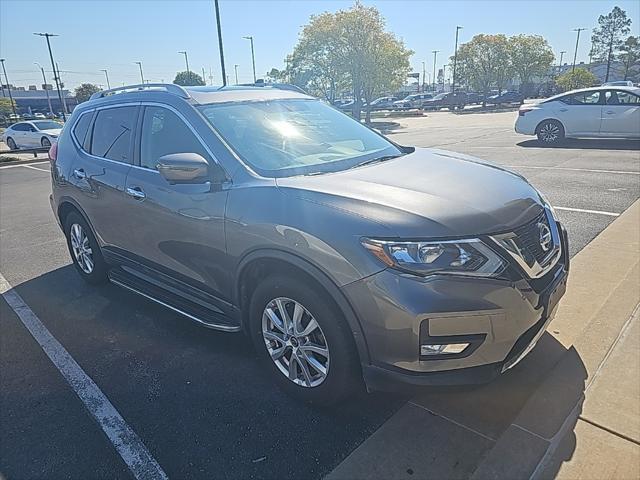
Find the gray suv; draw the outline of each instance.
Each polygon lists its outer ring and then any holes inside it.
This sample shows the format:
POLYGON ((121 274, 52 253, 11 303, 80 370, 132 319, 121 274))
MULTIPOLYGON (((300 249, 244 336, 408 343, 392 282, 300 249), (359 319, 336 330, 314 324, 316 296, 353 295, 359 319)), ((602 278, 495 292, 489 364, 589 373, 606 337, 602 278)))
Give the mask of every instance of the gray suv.
POLYGON ((273 380, 298 399, 326 405, 346 397, 364 382, 369 390, 398 388, 401 384, 434 385, 487 382, 517 363, 537 343, 565 290, 569 262, 566 234, 546 200, 519 175, 479 160, 447 151, 399 146, 320 101, 297 92, 272 88, 194 87, 154 84, 103 91, 77 107, 50 153, 52 164, 52 209, 63 229, 76 270, 88 283, 97 284, 108 281, 143 296, 209 328, 249 334, 273 380))

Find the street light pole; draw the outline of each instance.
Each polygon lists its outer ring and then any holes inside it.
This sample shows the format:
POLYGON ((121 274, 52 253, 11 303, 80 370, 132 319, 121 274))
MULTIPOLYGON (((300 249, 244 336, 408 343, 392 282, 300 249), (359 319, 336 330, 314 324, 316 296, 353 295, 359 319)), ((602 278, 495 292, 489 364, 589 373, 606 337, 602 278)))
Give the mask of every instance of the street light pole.
POLYGON ((133 62, 139 66, 139 68, 141 79, 141 83, 143 86, 145 82, 143 74, 142 63, 141 61, 140 61, 133 62))
POLYGON ((251 45, 252 62, 253 70, 253 75, 254 85, 256 81, 255 56, 254 51, 254 40, 252 36, 244 36, 243 38, 249 40, 251 45))
POLYGON ((464 28, 460 26, 456 26, 455 48, 454 53, 453 77, 452 82, 452 93, 455 93, 456 78, 457 56, 457 50, 458 42, 459 30, 464 28))
POLYGON ((238 66, 239 66, 238 64, 234 64, 235 78, 235 84, 238 85, 238 66))
POLYGON ((434 54, 434 59, 433 78, 433 90, 435 93, 436 77, 436 61, 438 50, 434 50, 432 53, 434 54))
POLYGON ((426 62, 422 61, 422 68, 423 66, 422 73, 422 91, 423 93, 425 89, 426 77, 426 70, 425 63, 426 62))
POLYGON ((60 82, 59 73, 56 68, 56 64, 54 60, 50 43, 50 37, 59 36, 55 34, 45 33, 34 33, 34 35, 45 37, 47 45, 55 81, 59 100, 61 107, 63 119, 66 123, 66 114, 61 89, 60 82))
POLYGON ((16 111, 15 106, 11 92, 11 89, 7 75, 5 65, 5 59, 0 59, 0 63, 2 64, 2 68, 4 73, 5 79, 6 82, 10 100, 13 113, 14 117, 16 115, 16 111))
POLYGON ((46 77, 44 69, 38 62, 34 62, 35 66, 36 64, 40 69, 42 74, 43 80, 43 89, 45 90, 48 104, 49 110, 50 115, 53 116, 54 113, 52 107, 50 96, 47 87, 46 89, 47 84, 46 77))
POLYGON ((560 53, 559 68, 559 72, 558 72, 560 75, 562 68, 562 62, 564 54, 568 52, 565 51, 561 51, 560 53))
POLYGON ((103 72, 104 72, 107 84, 107 88, 110 89, 111 89, 108 75, 108 71, 105 69, 100 70, 103 72))
POLYGON ((580 34, 581 31, 586 30, 586 28, 575 28, 577 29, 572 30, 577 32, 576 47, 575 45, 574 57, 573 59, 572 74, 575 70, 576 60, 577 56, 577 52, 579 44, 580 34))
POLYGON ((185 59, 186 66, 187 76, 188 81, 191 81, 191 73, 189 67, 188 60, 188 56, 186 51, 179 51, 178 53, 184 55, 185 59))
POLYGON ((214 0, 215 11, 216 15, 217 29, 219 45, 219 49, 221 66, 221 71, 223 82, 223 86, 226 86, 228 82, 228 78, 226 74, 224 59, 223 46, 222 34, 220 22, 220 18, 218 0, 214 0))
POLYGON ((446 74, 446 70, 447 66, 449 66, 448 64, 444 64, 443 67, 443 75, 442 86, 444 92, 445 90, 446 74))

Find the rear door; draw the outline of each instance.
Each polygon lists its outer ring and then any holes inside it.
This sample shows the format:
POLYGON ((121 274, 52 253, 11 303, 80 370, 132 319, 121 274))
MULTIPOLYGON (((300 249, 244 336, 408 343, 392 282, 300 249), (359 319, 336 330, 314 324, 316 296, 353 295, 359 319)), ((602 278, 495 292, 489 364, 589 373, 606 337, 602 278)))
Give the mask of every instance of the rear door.
POLYGON ((599 136, 602 113, 602 105, 604 98, 604 91, 595 90, 591 90, 568 95, 563 97, 557 101, 554 109, 555 116, 561 121, 564 126, 566 135, 571 136, 599 136))
POLYGON ((603 108, 601 127, 601 136, 610 137, 640 137, 640 96, 634 94, 628 91, 611 89, 605 92, 605 105, 603 108))
POLYGON ((10 136, 14 141, 18 147, 28 147, 28 140, 26 137, 28 126, 26 123, 19 123, 12 126, 12 132, 10 136))
POLYGON ((80 116, 74 125, 72 135, 78 154, 74 156, 69 175, 69 181, 74 187, 76 200, 86 213, 101 244, 108 248, 120 248, 129 234, 120 220, 128 204, 124 191, 126 177, 133 161, 133 132, 139 108, 137 104, 104 107, 94 112, 87 112, 80 116), (89 128, 85 129, 90 121, 89 128))

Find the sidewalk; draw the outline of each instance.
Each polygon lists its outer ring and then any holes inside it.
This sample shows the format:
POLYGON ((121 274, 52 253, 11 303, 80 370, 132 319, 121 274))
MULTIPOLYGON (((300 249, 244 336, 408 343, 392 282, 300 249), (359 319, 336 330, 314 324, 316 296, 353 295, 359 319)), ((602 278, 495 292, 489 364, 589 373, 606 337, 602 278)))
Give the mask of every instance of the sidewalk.
POLYGON ((569 284, 556 316, 536 348, 512 371, 485 387, 468 391, 437 390, 419 395, 402 408, 327 476, 328 480, 378 478, 390 479, 457 478, 490 479, 551 478, 640 479, 640 322, 638 318, 640 299, 640 201, 637 201, 572 260, 569 284))

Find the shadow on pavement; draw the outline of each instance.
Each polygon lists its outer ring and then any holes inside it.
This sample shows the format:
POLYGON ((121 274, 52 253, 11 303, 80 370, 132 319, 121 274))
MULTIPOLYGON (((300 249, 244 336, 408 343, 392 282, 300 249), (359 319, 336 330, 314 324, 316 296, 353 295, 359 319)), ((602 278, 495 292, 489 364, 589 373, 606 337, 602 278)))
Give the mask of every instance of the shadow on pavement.
POLYGON ((612 139, 566 139, 562 142, 558 144, 546 145, 536 139, 531 139, 517 143, 517 146, 528 148, 566 149, 589 149, 614 150, 640 150, 640 140, 612 139))

